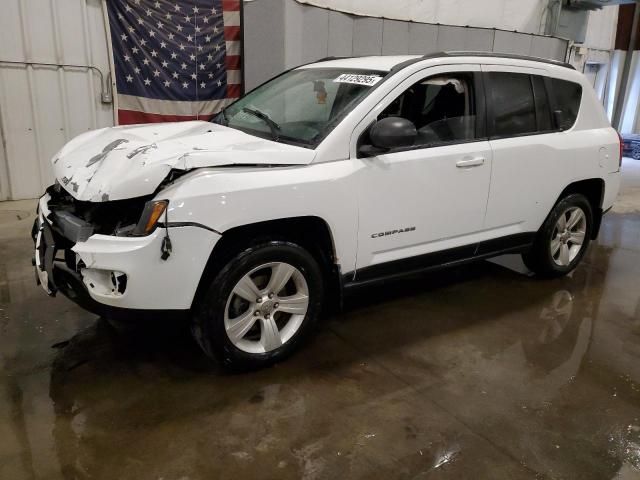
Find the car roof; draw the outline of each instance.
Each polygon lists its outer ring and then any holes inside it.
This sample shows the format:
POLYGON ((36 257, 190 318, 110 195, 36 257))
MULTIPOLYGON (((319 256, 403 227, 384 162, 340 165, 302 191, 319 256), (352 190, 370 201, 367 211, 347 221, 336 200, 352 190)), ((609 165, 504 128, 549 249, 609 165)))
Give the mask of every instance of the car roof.
POLYGON ((555 60, 528 56, 490 52, 468 51, 447 51, 424 55, 404 55, 345 57, 328 57, 302 67, 305 68, 343 68, 388 71, 423 60, 429 60, 456 59, 455 63, 467 62, 477 63, 499 59, 500 63, 526 66, 532 62, 563 67, 575 70, 571 64, 555 60))

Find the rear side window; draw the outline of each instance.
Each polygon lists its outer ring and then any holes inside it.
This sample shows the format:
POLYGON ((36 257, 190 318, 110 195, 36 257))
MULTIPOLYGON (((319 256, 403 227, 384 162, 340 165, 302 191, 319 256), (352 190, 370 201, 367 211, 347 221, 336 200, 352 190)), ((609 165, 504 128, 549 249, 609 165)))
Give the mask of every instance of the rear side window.
POLYGON ((507 137, 537 133, 536 107, 530 75, 510 72, 492 72, 488 74, 489 80, 489 100, 492 111, 492 135, 496 137, 507 137))
POLYGON ((554 111, 554 116, 558 127, 564 130, 571 128, 575 124, 578 114, 580 106, 582 93, 582 86, 573 82, 552 78, 551 81, 551 86, 555 100, 556 107, 554 111))

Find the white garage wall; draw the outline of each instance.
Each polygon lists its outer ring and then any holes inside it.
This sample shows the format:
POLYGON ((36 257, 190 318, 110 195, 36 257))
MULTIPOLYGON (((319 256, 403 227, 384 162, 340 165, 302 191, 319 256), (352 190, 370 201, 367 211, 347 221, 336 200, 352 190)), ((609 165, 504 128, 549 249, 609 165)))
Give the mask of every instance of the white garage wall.
POLYGON ((497 27, 507 30, 516 30, 529 33, 540 33, 544 28, 544 19, 545 9, 548 2, 543 0, 432 0, 296 0, 302 3, 358 15, 368 15, 390 19, 430 23, 437 23, 462 26, 486 27, 490 28, 497 27))
POLYGON ((253 88, 283 70, 330 56, 397 54, 426 54, 446 50, 478 50, 527 55, 564 60, 568 42, 562 39, 503 30, 410 22, 352 15, 300 3, 294 0, 254 0, 245 4, 245 78, 247 90, 253 88))
POLYGON ((49 161, 64 143, 81 132, 113 124, 113 106, 101 102, 102 83, 97 71, 82 67, 93 65, 105 75, 104 82, 108 82, 109 63, 102 5, 102 0, 2 0, 0 19, 0 129, 4 148, 0 149, 0 200, 38 197, 45 187, 53 182, 49 161), (76 65, 81 67, 66 67, 27 65, 21 62, 76 65))

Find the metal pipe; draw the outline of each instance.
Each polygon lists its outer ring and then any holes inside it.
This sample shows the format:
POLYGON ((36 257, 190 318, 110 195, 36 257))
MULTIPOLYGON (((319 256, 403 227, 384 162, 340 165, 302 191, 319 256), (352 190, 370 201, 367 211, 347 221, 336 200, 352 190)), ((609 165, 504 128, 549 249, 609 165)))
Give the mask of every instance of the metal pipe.
POLYGON ((104 100, 106 98, 110 98, 110 86, 109 81, 105 82, 105 75, 98 67, 91 65, 84 65, 56 63, 36 62, 24 61, 2 60, 0 58, 0 64, 4 64, 26 66, 38 66, 58 68, 71 68, 90 69, 96 72, 100 76, 101 92, 101 96, 103 103, 112 103, 104 100))
POLYGON ((630 39, 625 58, 620 85, 616 98, 614 111, 612 121, 612 125, 618 130, 620 130, 622 121, 622 115, 625 103, 627 87, 629 82, 629 77, 634 50, 637 43, 639 23, 640 23, 640 0, 637 0, 635 6, 630 39))

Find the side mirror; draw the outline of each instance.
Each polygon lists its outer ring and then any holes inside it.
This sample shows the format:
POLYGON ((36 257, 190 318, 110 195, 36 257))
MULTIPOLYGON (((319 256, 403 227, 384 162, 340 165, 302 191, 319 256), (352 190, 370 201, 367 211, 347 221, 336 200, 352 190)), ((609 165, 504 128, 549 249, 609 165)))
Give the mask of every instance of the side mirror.
POLYGON ((387 117, 374 124, 371 128, 369 134, 371 145, 363 145, 359 151, 363 156, 371 156, 379 154, 395 148, 408 147, 413 145, 417 136, 417 131, 415 125, 410 121, 404 118, 398 117, 387 117))

